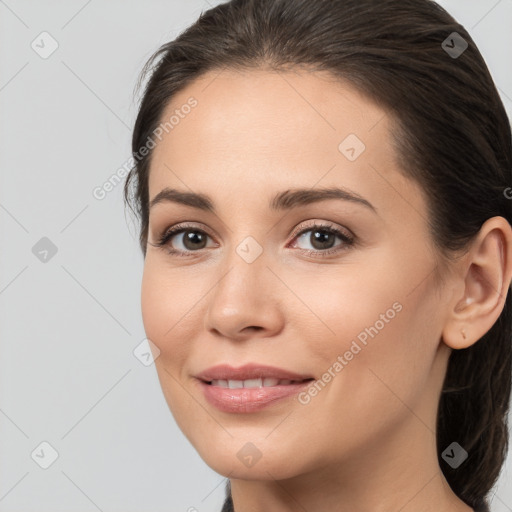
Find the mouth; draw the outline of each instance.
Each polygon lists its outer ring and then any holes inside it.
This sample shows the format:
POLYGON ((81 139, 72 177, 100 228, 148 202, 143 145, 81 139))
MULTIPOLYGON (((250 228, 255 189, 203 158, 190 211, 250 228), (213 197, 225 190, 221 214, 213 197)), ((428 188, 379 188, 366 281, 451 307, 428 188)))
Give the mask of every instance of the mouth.
POLYGON ((205 384, 222 388, 231 389, 249 388, 247 389, 283 386, 287 386, 309 382, 314 380, 313 378, 309 378, 297 380, 285 379, 280 379, 269 377, 259 378, 240 380, 215 379, 210 381, 201 379, 205 384))
POLYGON ((227 364, 221 364, 209 368, 194 376, 206 383, 234 389, 244 387, 267 387, 279 385, 286 385, 313 379, 312 375, 296 373, 286 369, 265 365, 258 363, 248 363, 239 367, 234 367, 227 364))
POLYGON ((300 393, 314 379, 309 378, 300 381, 269 379, 250 379, 242 381, 222 380, 203 381, 197 380, 203 395, 207 402, 218 410, 225 413, 254 413, 279 403, 286 407, 286 398, 291 399, 300 393), (271 385, 263 385, 264 381, 271 385))
POLYGON ((204 397, 208 403, 220 411, 227 413, 253 413, 280 402, 284 405, 287 402, 283 399, 294 397, 315 379, 310 375, 304 375, 281 368, 255 363, 249 363, 239 367, 235 367, 225 364, 218 365, 210 368, 195 376, 197 382, 204 397))

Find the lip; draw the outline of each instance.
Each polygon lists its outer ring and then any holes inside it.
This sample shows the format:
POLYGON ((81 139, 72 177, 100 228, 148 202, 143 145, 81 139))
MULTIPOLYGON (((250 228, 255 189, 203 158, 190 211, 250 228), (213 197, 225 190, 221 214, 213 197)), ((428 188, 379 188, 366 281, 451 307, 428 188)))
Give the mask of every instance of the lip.
POLYGON ((247 413, 256 412, 273 404, 282 399, 294 396, 311 383, 313 376, 300 374, 283 369, 254 363, 250 363, 237 368, 225 364, 212 367, 196 375, 197 381, 207 401, 222 412, 233 413, 247 413), (231 389, 213 385, 209 383, 213 380, 243 380, 257 378, 271 378, 291 380, 296 380, 301 382, 273 386, 253 388, 241 388, 231 389))
POLYGON ((255 363, 249 363, 237 368, 226 364, 217 365, 209 368, 196 375, 198 379, 209 382, 213 380, 243 380, 259 378, 272 378, 294 380, 302 380, 314 378, 312 375, 301 374, 292 372, 281 368, 255 363))
POLYGON ((253 388, 241 388, 233 389, 214 386, 198 379, 198 382, 207 401, 222 412, 233 413, 249 413, 259 411, 275 403, 280 400, 297 394, 311 383, 311 380, 285 385, 278 385, 269 387, 253 388))

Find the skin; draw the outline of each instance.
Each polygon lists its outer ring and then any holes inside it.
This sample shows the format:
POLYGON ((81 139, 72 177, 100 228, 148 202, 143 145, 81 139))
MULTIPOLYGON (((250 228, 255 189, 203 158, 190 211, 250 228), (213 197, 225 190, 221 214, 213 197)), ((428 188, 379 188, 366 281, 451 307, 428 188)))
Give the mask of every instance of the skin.
POLYGON ((150 200, 165 187, 208 194, 215 204, 217 214, 170 202, 156 204, 150 211, 148 240, 153 244, 166 229, 184 221, 209 234, 204 250, 185 244, 183 234, 176 234, 168 246, 186 253, 184 258, 148 244, 142 283, 142 315, 147 336, 161 352, 155 362, 163 393, 180 428, 210 468, 230 478, 236 512, 318 510, 344 512, 471 511, 450 489, 439 466, 435 440, 436 413, 450 350, 468 347, 488 331, 500 315, 512 277, 512 237, 510 225, 500 216, 488 220, 468 250, 447 264, 435 248, 427 226, 427 201, 422 189, 400 172, 391 139, 391 116, 348 84, 334 81, 323 73, 261 70, 209 72, 176 95, 166 109, 165 120, 193 95, 199 104, 154 147, 149 182, 150 200), (222 413, 206 401, 193 375, 221 362, 236 366, 255 361, 320 378, 366 327, 372 326, 396 301, 403 307, 306 406, 290 397, 253 414, 222 413), (370 201, 377 212, 354 202, 332 199, 283 211, 272 211, 267 204, 273 195, 286 189, 343 186, 370 201), (357 239, 351 247, 336 236, 331 245, 341 250, 324 258, 311 237, 314 229, 301 238, 293 237, 295 227, 315 221, 350 231, 357 239), (355 161, 349 161, 337 147, 350 134, 356 134, 367 148, 355 161), (235 250, 248 235, 254 238, 264 251, 253 263, 247 263, 235 250), (262 455, 252 467, 245 467, 236 454, 249 441, 262 455), (318 251, 309 255, 300 249, 318 251))

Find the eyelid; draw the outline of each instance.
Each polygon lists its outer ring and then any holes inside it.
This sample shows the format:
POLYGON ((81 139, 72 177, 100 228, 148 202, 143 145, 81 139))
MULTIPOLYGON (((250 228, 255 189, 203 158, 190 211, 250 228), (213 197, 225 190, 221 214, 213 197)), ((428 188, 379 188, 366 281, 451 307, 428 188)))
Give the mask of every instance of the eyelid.
MULTIPOLYGON (((171 239, 187 230, 204 232, 208 236, 213 239, 215 238, 211 233, 208 227, 200 222, 194 222, 194 223, 185 221, 167 227, 156 236, 156 243, 152 243, 149 245, 160 247, 164 247, 168 245, 171 239)), ((192 252, 200 252, 198 251, 189 251, 192 252)), ((176 252, 181 252, 177 250, 176 252)))
POLYGON ((202 231, 212 238, 214 238, 210 230, 206 225, 199 222, 190 222, 184 221, 186 222, 180 222, 176 224, 166 227, 161 233, 158 237, 160 239, 166 236, 168 233, 173 232, 174 235, 178 234, 187 229, 192 230, 202 231))
POLYGON ((298 226, 293 231, 291 236, 294 239, 305 231, 316 229, 324 229, 329 228, 335 231, 339 232, 351 240, 355 240, 355 235, 353 235, 351 231, 344 227, 336 225, 336 224, 329 221, 324 221, 318 220, 312 219, 314 220, 304 221, 298 226))

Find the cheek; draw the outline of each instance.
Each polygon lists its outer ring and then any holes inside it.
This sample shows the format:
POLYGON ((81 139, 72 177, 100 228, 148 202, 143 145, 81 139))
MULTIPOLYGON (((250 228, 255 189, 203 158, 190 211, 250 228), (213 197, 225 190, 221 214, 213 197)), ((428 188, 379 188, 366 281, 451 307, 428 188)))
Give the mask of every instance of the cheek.
POLYGON ((435 383, 430 379, 436 353, 433 332, 427 325, 421 309, 415 301, 401 299, 402 308, 382 329, 378 329, 381 325, 372 324, 378 330, 370 329, 362 331, 368 335, 365 345, 354 339, 361 349, 345 366, 333 380, 331 389, 322 391, 324 395, 323 402, 318 404, 318 415, 323 414, 325 418, 336 418, 324 434, 327 435, 335 430, 344 432, 342 436, 334 438, 335 450, 341 451, 345 450, 343 439, 350 438, 354 446, 366 447, 370 451, 378 446, 381 438, 394 432, 403 424, 412 420, 412 424, 420 423, 415 417, 423 418, 428 424, 435 393, 435 383))
POLYGON ((160 350, 160 356, 157 361, 175 364, 185 357, 185 353, 180 348, 180 340, 186 341, 186 334, 183 329, 187 327, 187 313, 192 307, 196 295, 195 303, 202 293, 192 293, 191 289, 186 288, 183 278, 162 269, 151 261, 146 261, 141 286, 141 305, 143 325, 147 336, 160 350))
POLYGON ((161 341, 164 333, 169 327, 167 323, 168 314, 163 314, 167 307, 167 303, 169 299, 168 295, 165 291, 166 287, 161 280, 157 278, 157 274, 150 263, 146 260, 142 279, 141 292, 141 306, 142 318, 146 336, 162 350, 161 341))
MULTIPOLYGON (((415 259, 415 269, 410 263, 393 260, 382 257, 380 261, 364 267, 364 272, 342 267, 339 272, 300 278, 289 276, 291 286, 299 297, 307 297, 307 307, 300 306, 301 316, 297 326, 302 345, 298 350, 306 354, 319 380, 317 394, 311 398, 312 409, 316 409, 315 414, 336 410, 342 415, 359 416, 359 421, 374 419, 377 409, 385 416, 391 412, 384 409, 392 402, 400 402, 396 397, 413 402, 417 399, 427 381, 439 341, 440 334, 439 309, 431 282, 427 278, 417 287, 420 258, 415 259)), ((431 268, 425 260, 424 269, 431 268)))
POLYGON ((382 338, 401 314, 404 304, 403 282, 394 279, 389 271, 385 273, 372 267, 358 267, 348 265, 329 272, 310 272, 300 276, 291 270, 283 279, 301 300, 290 297, 287 307, 287 314, 291 329, 300 333, 297 341, 304 344, 300 349, 305 353, 313 353, 320 365, 326 365, 351 348, 352 341, 356 340, 363 347, 373 339, 382 338))
POLYGON ((193 429, 193 424, 199 424, 204 417, 204 411, 198 407, 189 394, 183 391, 184 373, 191 349, 191 338, 195 335, 190 329, 192 324, 196 330, 200 324, 193 307, 204 294, 204 290, 190 287, 189 279, 185 280, 147 259, 145 264, 141 288, 141 304, 143 323, 146 335, 161 351, 154 363, 162 390, 169 407, 173 414, 178 425, 187 436, 193 429))

